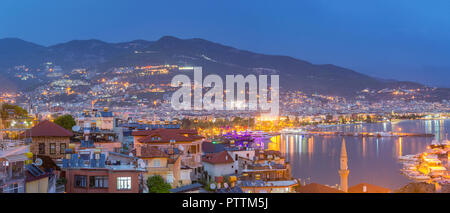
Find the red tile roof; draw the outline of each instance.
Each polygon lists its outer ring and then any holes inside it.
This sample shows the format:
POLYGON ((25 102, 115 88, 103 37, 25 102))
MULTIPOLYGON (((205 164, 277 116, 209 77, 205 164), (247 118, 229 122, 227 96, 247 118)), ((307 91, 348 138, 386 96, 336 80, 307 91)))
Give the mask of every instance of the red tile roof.
POLYGON ((137 157, 146 158, 154 158, 169 157, 169 155, 162 150, 161 150, 154 146, 145 146, 141 148, 141 155, 137 157))
POLYGON ((360 184, 350 187, 348 190, 349 193, 390 193, 391 191, 390 189, 366 183, 360 183, 360 184), (364 185, 366 189, 364 191, 364 185))
POLYGON ((158 142, 170 142, 173 140, 176 142, 188 142, 202 139, 203 137, 196 134, 198 133, 194 130, 190 130, 170 129, 158 129, 154 130, 149 130, 133 132, 132 135, 135 136, 148 136, 144 138, 139 140, 139 142, 145 143, 158 142))
POLYGON ((25 133, 21 135, 28 137, 28 136, 33 137, 72 137, 73 133, 70 131, 48 120, 44 120, 29 130, 25 131, 25 133))
POLYGON ((207 154, 202 158, 202 161, 207 163, 214 164, 223 164, 232 163, 234 162, 232 158, 227 151, 221 151, 223 152, 207 154))
POLYGON ((155 132, 175 132, 181 134, 191 134, 196 135, 199 133, 195 130, 179 129, 156 129, 152 130, 141 130, 132 132, 132 135, 135 136, 147 136, 155 132))
POLYGON ((321 184, 315 183, 311 183, 304 186, 300 186, 298 190, 299 193, 344 193, 343 191, 333 188, 321 184))

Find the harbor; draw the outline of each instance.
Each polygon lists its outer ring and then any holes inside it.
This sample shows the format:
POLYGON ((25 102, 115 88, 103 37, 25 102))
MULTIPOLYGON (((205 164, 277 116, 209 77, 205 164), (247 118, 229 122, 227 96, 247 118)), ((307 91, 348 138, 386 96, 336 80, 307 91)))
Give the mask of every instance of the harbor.
POLYGON ((402 162, 403 166, 401 170, 402 174, 409 178, 411 180, 417 182, 423 182, 427 183, 434 184, 438 187, 443 184, 450 184, 450 175, 448 171, 450 169, 449 165, 450 151, 450 141, 446 140, 441 142, 435 141, 430 145, 429 145, 425 151, 421 153, 410 155, 400 156, 398 161, 402 162))
MULTIPOLYGON (((329 127, 325 131, 337 132, 408 132, 420 135, 434 135, 434 137, 415 137, 411 136, 403 137, 356 137, 352 135, 340 135, 332 134, 328 135, 312 134, 307 134, 306 127, 296 133, 284 133, 271 139, 271 143, 266 144, 268 149, 277 150, 286 155, 286 160, 291 163, 293 177, 302 179, 306 184, 315 182, 335 187, 339 180, 338 169, 339 155, 338 151, 343 140, 345 139, 348 151, 348 162, 350 170, 349 183, 351 185, 363 182, 396 190, 410 183, 418 182, 417 178, 412 179, 404 175, 404 161, 400 160, 406 156, 424 153, 434 141, 444 141, 449 130, 450 120, 406 120, 395 122, 340 125, 329 127)), ((434 157, 430 153, 427 158, 434 157)), ((443 164, 448 164, 445 160, 443 164)))

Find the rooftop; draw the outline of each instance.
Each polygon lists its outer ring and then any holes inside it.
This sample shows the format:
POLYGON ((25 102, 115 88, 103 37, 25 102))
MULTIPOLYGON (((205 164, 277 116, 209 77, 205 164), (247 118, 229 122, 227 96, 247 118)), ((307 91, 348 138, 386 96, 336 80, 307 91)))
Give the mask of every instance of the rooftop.
POLYGON ((170 189, 170 192, 173 193, 181 193, 190 191, 194 190, 198 190, 198 189, 202 188, 203 185, 199 183, 195 183, 193 184, 187 185, 180 187, 172 189, 170 189))
POLYGON ((197 131, 193 130, 170 129, 158 129, 154 130, 150 130, 138 131, 132 133, 133 136, 148 136, 144 138, 139 140, 139 141, 143 143, 162 142, 189 142, 198 140, 203 139, 203 137, 198 135, 197 131))
POLYGON ((391 191, 390 189, 366 183, 361 183, 359 184, 358 184, 349 188, 348 191, 350 193, 390 193, 391 191))
POLYGON ((26 137, 28 136, 33 137, 72 137, 73 133, 70 131, 48 120, 44 120, 29 130, 25 131, 22 135, 26 137))
POLYGON ((207 163, 214 164, 222 164, 233 163, 234 161, 227 151, 223 151, 218 153, 214 153, 206 154, 202 159, 202 161, 207 163))
POLYGON ((298 190, 299 193, 343 193, 345 192, 328 186, 316 183, 311 183, 304 186, 300 186, 298 190))
POLYGON ((298 181, 294 179, 293 180, 289 180, 271 181, 264 181, 260 180, 252 181, 238 181, 238 185, 242 187, 286 187, 296 185, 298 184, 298 181))

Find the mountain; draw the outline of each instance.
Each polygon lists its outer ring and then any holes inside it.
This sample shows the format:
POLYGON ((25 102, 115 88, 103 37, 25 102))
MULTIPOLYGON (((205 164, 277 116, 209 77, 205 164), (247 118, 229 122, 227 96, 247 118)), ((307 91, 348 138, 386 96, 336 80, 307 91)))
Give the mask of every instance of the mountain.
POLYGON ((156 41, 135 40, 130 42, 110 43, 97 40, 77 40, 46 47, 38 45, 18 39, 0 39, 0 74, 5 75, 7 70, 16 65, 26 65, 32 67, 36 67, 48 61, 61 66, 64 70, 69 71, 74 68, 87 68, 102 73, 113 67, 150 65, 155 64, 173 64, 202 66, 204 74, 217 74, 221 75, 232 74, 280 74, 280 86, 285 89, 299 89, 308 93, 317 93, 331 95, 337 95, 349 97, 354 96, 360 91, 366 88, 376 89, 405 87, 406 88, 417 88, 423 86, 417 83, 377 79, 355 71, 330 64, 316 65, 306 61, 287 56, 260 54, 234 48, 202 39, 181 39, 170 36, 165 36, 156 41))

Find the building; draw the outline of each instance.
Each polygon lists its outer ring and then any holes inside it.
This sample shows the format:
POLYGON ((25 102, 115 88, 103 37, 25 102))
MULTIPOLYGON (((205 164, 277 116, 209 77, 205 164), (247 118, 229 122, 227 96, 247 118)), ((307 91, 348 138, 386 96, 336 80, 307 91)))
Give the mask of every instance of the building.
POLYGON ((180 155, 176 153, 176 150, 163 150, 157 147, 153 146, 146 146, 141 148, 141 155, 137 157, 143 160, 145 164, 146 172, 143 176, 145 184, 149 177, 157 175, 161 176, 167 183, 171 184, 173 188, 191 184, 190 173, 190 169, 185 169, 181 167, 181 159, 180 155))
POLYGON ((128 160, 122 160, 126 156, 122 156, 119 159, 112 155, 106 152, 102 152, 98 149, 85 149, 77 154, 73 153, 72 150, 68 150, 68 155, 66 159, 63 159, 62 165, 62 169, 65 173, 65 177, 67 181, 66 186, 66 193, 138 193, 143 191, 142 175, 146 170, 143 168, 136 165, 136 158, 132 157, 128 158, 128 160))
POLYGON ((311 183, 304 186, 300 186, 297 188, 297 192, 300 193, 343 193, 345 192, 328 186, 316 183, 311 183))
POLYGON ((251 148, 241 147, 227 147, 226 149, 230 155, 231 156, 233 157, 234 161, 235 174, 241 173, 246 167, 246 165, 250 164, 255 158, 255 149, 251 148))
POLYGON ((53 159, 57 159, 65 157, 65 151, 68 147, 70 142, 70 138, 74 135, 71 131, 67 130, 60 126, 50 121, 46 120, 41 122, 29 130, 26 131, 23 135, 31 138, 30 152, 34 155, 47 155, 53 159))
POLYGON ((243 158, 241 158, 240 167, 244 167, 242 170, 242 176, 239 178, 242 180, 258 180, 271 181, 290 180, 292 179, 291 172, 291 168, 289 163, 285 161, 285 159, 280 152, 271 150, 256 150, 254 156, 253 161, 249 162, 243 158))
POLYGON ((366 183, 360 183, 360 184, 350 187, 348 190, 349 193, 391 193, 392 191, 392 190, 378 186, 366 183))
POLYGON ((25 184, 26 184, 25 188, 25 192, 28 193, 48 193, 50 188, 51 189, 55 189, 54 183, 55 184, 54 178, 50 179, 51 175, 49 172, 44 171, 36 165, 34 164, 29 164, 25 166, 27 167, 26 168, 25 177, 26 175, 25 184), (51 183, 53 184, 48 184, 51 183))
POLYGON ((116 126, 116 120, 112 111, 111 113, 108 108, 104 108, 104 110, 103 111, 99 111, 95 109, 90 112, 91 111, 85 111, 78 117, 76 119, 77 126, 102 130, 107 130, 112 131, 116 126))
POLYGON ((291 180, 269 181, 238 181, 237 185, 241 188, 244 193, 292 193, 296 192, 295 188, 296 189, 300 183, 295 179, 291 180))
POLYGON ((156 129, 154 130, 150 130, 136 131, 132 133, 134 140, 134 151, 137 157, 141 155, 141 148, 148 145, 157 147, 164 150, 175 149, 179 150, 179 153, 181 157, 181 165, 186 166, 193 169, 192 178, 197 178, 199 177, 202 165, 201 161, 203 137, 198 135, 197 131, 193 130, 171 129, 156 129))
POLYGON ((216 177, 225 176, 230 175, 237 174, 238 171, 235 165, 235 163, 232 156, 226 151, 221 151, 223 152, 207 154, 202 158, 202 162, 204 169, 204 177, 205 177, 207 181, 211 181, 216 177))
POLYGON ((186 185, 181 187, 170 189, 170 192, 173 193, 199 193, 204 192, 206 191, 202 189, 203 185, 199 183, 193 183, 195 184, 186 185))
POLYGON ((10 148, 6 150, 0 150, 0 193, 25 193, 25 162, 29 159, 24 155, 28 152, 29 148, 28 146, 22 146, 20 147, 10 148))

